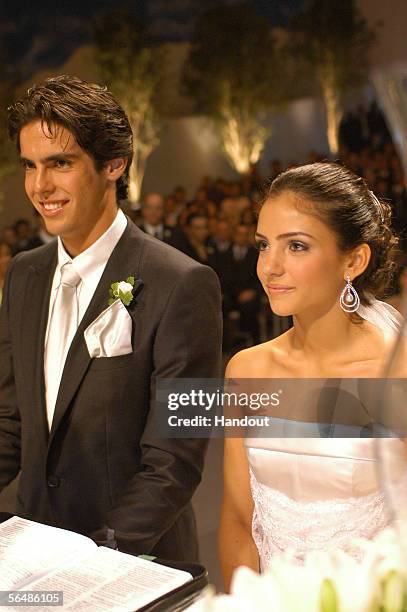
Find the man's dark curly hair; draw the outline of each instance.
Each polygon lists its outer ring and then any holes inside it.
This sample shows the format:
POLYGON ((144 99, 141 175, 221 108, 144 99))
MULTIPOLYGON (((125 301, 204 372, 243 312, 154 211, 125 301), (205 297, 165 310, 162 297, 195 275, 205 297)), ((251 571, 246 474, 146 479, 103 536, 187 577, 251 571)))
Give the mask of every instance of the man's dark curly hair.
POLYGON ((117 200, 126 199, 128 191, 129 171, 133 154, 133 136, 130 124, 125 112, 107 88, 91 83, 85 82, 76 77, 63 75, 47 79, 43 82, 30 88, 24 96, 8 108, 8 131, 10 137, 16 144, 20 151, 19 135, 22 128, 33 121, 40 119, 47 127, 51 135, 55 130, 55 126, 61 126, 71 132, 80 147, 93 158, 96 168, 99 172, 109 160, 119 157, 126 157, 128 161, 125 173, 117 180, 117 200))

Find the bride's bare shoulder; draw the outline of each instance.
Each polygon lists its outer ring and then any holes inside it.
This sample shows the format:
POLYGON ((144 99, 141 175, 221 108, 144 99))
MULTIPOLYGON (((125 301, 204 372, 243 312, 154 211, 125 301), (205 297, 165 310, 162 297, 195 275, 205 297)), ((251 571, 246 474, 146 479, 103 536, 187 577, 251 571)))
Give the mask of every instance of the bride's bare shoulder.
POLYGON ((279 364, 283 362, 288 350, 289 331, 276 338, 240 351, 231 358, 227 366, 225 376, 228 378, 234 377, 239 378, 264 378, 278 375, 279 364))

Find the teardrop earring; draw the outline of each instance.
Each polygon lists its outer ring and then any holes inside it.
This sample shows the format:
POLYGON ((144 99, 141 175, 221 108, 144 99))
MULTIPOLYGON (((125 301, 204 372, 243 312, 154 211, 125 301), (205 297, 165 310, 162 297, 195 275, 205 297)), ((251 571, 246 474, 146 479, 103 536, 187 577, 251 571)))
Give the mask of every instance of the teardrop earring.
POLYGON ((353 286, 349 275, 347 275, 345 288, 343 290, 340 297, 340 305, 343 310, 348 313, 352 313, 357 311, 360 305, 360 300, 359 296, 357 292, 353 286))

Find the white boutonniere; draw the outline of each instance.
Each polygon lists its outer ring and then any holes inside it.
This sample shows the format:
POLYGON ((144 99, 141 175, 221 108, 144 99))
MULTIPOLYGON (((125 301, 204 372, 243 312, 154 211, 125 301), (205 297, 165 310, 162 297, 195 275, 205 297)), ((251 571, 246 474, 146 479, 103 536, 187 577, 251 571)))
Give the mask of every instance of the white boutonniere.
POLYGON ((133 276, 129 276, 125 281, 118 281, 111 284, 109 291, 109 296, 108 305, 110 305, 119 298, 125 307, 129 306, 133 299, 133 291, 135 283, 135 280, 133 276))

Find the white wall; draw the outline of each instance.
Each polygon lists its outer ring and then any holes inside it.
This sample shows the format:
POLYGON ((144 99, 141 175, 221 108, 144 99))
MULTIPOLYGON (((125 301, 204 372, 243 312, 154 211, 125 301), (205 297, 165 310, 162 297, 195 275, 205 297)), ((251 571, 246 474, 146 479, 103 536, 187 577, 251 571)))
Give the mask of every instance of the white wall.
MULTIPOLYGON (((222 154, 219 141, 209 120, 202 117, 188 117, 171 121, 163 131, 159 147, 153 152, 148 161, 142 192, 157 191, 166 195, 178 184, 184 185, 190 196, 204 175, 219 176, 231 179, 238 176, 222 154)), ((304 162, 312 149, 327 155, 328 149, 324 127, 324 117, 322 105, 318 100, 304 99, 288 105, 284 110, 269 119, 270 137, 262 156, 261 170, 267 176, 270 161, 276 156, 286 163, 291 161, 304 162)))

